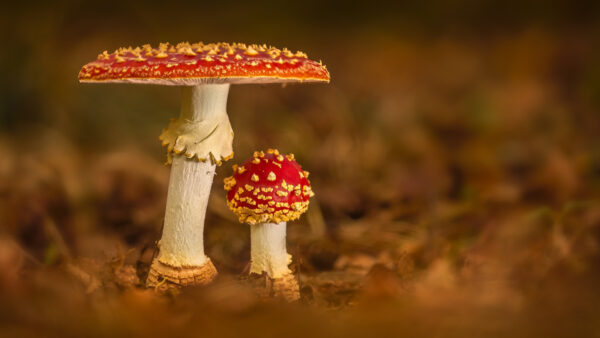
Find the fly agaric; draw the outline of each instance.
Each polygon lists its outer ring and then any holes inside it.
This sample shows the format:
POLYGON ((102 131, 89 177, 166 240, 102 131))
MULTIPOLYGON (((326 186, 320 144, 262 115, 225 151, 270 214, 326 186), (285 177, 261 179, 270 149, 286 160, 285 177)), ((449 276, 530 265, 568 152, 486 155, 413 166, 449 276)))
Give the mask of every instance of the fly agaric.
POLYGON ((232 143, 233 133, 226 110, 226 103, 230 84, 250 84, 312 82, 329 82, 330 76, 325 66, 308 58, 304 52, 293 53, 287 49, 282 50, 264 45, 247 45, 239 43, 191 44, 186 42, 174 45, 162 43, 156 48, 146 45, 134 48, 121 48, 110 54, 105 51, 95 60, 83 66, 79 74, 79 81, 87 83, 129 83, 180 86, 182 90, 182 104, 179 118, 171 120, 170 126, 162 132, 159 138, 168 151, 167 164, 172 164, 167 199, 165 218, 159 253, 153 262, 147 280, 147 286, 152 287, 160 284, 169 287, 207 284, 217 275, 216 269, 204 252, 203 233, 205 214, 216 165, 233 157, 232 143))
POLYGON ((303 171, 295 160, 293 154, 283 156, 276 150, 268 149, 266 154, 262 151, 254 153, 253 157, 241 166, 233 165, 233 175, 224 181, 227 192, 227 203, 229 207, 238 217, 241 223, 248 223, 251 228, 251 260, 250 273, 262 274, 264 271, 273 281, 274 292, 289 300, 297 300, 299 296, 298 284, 288 266, 291 262, 291 258, 286 249, 286 222, 297 219, 307 210, 310 198, 313 194, 308 178, 309 172, 303 171))

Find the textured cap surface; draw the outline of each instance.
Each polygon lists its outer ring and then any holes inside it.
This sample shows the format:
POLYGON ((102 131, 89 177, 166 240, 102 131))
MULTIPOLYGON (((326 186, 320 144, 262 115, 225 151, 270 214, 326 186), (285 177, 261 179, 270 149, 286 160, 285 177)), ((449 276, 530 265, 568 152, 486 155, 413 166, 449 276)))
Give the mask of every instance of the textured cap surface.
POLYGON ((105 51, 95 60, 83 66, 79 74, 79 82, 112 82, 186 86, 207 83, 273 83, 296 82, 329 82, 330 77, 326 67, 319 62, 308 59, 306 54, 302 52, 293 53, 285 48, 282 50, 264 45, 248 45, 237 43, 223 43, 209 44, 197 43, 191 44, 186 42, 173 45, 163 42, 156 49, 149 46, 121 48, 110 54, 105 51))
POLYGON ((253 157, 241 166, 234 165, 234 175, 225 179, 225 188, 228 192, 227 197, 229 207, 239 218, 241 222, 252 224, 269 222, 274 223, 285 222, 296 219, 307 210, 310 197, 314 195, 308 180, 308 172, 302 170, 291 154, 283 156, 276 150, 268 150, 266 154, 262 152, 255 152, 253 157))

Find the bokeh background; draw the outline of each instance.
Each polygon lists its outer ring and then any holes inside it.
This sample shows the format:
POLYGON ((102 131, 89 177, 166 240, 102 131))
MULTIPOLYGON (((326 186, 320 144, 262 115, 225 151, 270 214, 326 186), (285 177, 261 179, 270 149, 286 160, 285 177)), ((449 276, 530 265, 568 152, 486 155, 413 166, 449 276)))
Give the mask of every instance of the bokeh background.
POLYGON ((600 11, 599 2, 567 1, 474 1, 468 0, 353 3, 259 1, 232 3, 175 0, 160 2, 23 1, 0 5, 1 68, 0 95, 0 336, 299 336, 358 336, 410 334, 430 336, 600 336, 598 314, 600 270, 600 11), (235 132, 235 158, 218 168, 207 217, 206 250, 222 275, 214 285, 160 297, 141 287, 161 231, 169 169, 163 165, 166 155, 156 138, 171 118, 178 114, 180 95, 178 88, 134 85, 81 85, 76 81, 80 67, 104 50, 167 41, 263 43, 302 51, 327 65, 333 79, 330 85, 238 85, 231 88, 227 109, 235 132), (249 232, 226 207, 222 182, 235 162, 243 162, 254 150, 272 147, 293 154, 308 172, 316 195, 306 216, 288 226, 288 247, 302 286, 302 304, 290 305, 259 300, 237 280, 248 268, 249 232))

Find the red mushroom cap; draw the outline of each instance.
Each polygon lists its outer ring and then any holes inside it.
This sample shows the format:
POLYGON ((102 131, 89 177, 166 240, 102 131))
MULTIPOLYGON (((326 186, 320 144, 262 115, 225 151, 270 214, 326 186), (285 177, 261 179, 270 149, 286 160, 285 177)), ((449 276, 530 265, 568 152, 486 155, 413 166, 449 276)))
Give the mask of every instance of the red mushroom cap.
POLYGON ((283 156, 276 150, 269 149, 266 154, 262 151, 254 153, 254 157, 241 166, 233 165, 234 174, 224 180, 227 192, 228 207, 239 217, 240 222, 251 224, 270 222, 274 223, 285 222, 296 219, 307 210, 310 198, 313 194, 308 178, 309 172, 303 171, 295 160, 293 154, 283 156))
POLYGON ((253 45, 220 43, 210 44, 197 43, 191 44, 186 42, 175 45, 161 43, 157 49, 149 46, 121 48, 110 54, 105 51, 95 60, 83 66, 79 74, 79 82, 120 82, 185 86, 209 83, 271 83, 294 82, 329 82, 330 76, 325 66, 318 62, 308 59, 306 54, 300 51, 293 53, 287 49, 282 50, 264 45, 253 45))

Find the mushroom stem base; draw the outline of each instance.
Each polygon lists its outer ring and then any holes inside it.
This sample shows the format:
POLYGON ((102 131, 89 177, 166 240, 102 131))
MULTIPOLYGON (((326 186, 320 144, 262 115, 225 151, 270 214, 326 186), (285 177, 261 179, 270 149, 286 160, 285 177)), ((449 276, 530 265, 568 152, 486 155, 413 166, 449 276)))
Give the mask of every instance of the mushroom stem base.
POLYGON ((289 273, 277 278, 271 278, 265 273, 261 274, 252 274, 247 277, 247 280, 256 294, 262 298, 271 298, 282 299, 289 302, 294 302, 300 299, 299 285, 297 280, 293 273, 289 273))
POLYGON ((158 291, 165 291, 170 289, 191 286, 199 286, 211 283, 217 275, 217 271, 210 259, 207 258, 207 261, 202 266, 192 267, 175 267, 162 263, 156 257, 152 263, 146 282, 146 286, 149 288, 154 288, 158 291))
POLYGON ((297 280, 294 275, 291 273, 280 278, 273 279, 272 284, 272 295, 277 298, 281 298, 289 302, 298 301, 300 298, 299 285, 297 280))

